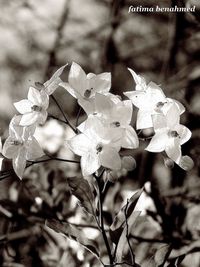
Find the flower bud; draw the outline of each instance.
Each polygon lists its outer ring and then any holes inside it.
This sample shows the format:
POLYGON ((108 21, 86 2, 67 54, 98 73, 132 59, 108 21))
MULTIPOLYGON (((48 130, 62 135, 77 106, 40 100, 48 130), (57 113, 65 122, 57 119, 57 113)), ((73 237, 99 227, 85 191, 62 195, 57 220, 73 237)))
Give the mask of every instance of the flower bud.
POLYGON ((124 156, 122 159, 122 168, 124 168, 129 171, 131 171, 135 169, 136 167, 136 163, 135 159, 131 156, 124 156))
POLYGON ((170 169, 174 167, 174 161, 172 159, 168 158, 164 158, 164 163, 167 168, 171 168, 170 169))
POLYGON ((179 166, 186 171, 190 171, 194 166, 194 162, 193 162, 192 158, 186 155, 187 156, 183 156, 180 161, 179 166))

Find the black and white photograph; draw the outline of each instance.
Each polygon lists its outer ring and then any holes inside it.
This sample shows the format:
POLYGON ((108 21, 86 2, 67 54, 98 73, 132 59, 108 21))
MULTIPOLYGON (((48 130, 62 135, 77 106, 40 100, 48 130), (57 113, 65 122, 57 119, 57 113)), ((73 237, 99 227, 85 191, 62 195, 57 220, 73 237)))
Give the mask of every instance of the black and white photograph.
POLYGON ((0 0, 0 267, 200 267, 200 0, 0 0))

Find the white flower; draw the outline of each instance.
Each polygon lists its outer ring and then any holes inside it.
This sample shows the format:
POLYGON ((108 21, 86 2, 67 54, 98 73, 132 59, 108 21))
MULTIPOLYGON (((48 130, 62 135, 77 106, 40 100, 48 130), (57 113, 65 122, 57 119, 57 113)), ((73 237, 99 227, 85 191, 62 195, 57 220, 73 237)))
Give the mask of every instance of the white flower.
POLYGON ((94 97, 97 92, 103 94, 107 93, 110 89, 111 85, 111 74, 109 73, 104 73, 97 75, 93 73, 86 74, 82 68, 76 63, 73 62, 71 66, 68 79, 68 83, 62 82, 61 81, 60 86, 64 87, 72 96, 78 99, 78 102, 80 106, 84 109, 87 114, 89 114, 93 112, 94 97))
POLYGON ((17 175, 20 179, 22 179, 23 173, 26 166, 26 160, 33 160, 40 157, 44 154, 37 141, 33 136, 35 130, 35 126, 31 126, 25 127, 19 126, 19 122, 21 118, 21 116, 15 116, 11 121, 9 127, 9 136, 6 140, 3 147, 3 150, 2 154, 7 158, 12 159, 12 162, 14 170, 17 175))
POLYGON ((114 128, 117 132, 119 129, 122 134, 121 139, 121 145, 123 148, 127 148, 131 149, 139 147, 139 143, 137 135, 135 131, 131 125, 130 126, 132 115, 132 105, 131 101, 127 100, 128 101, 122 101, 118 100, 114 102, 112 97, 107 95, 108 96, 104 95, 97 93, 96 92, 94 103, 95 110, 94 114, 89 116, 89 117, 79 128, 79 130, 83 131, 83 129, 87 129, 88 127, 92 127, 93 121, 91 119, 95 117, 100 119, 106 127, 114 128))
POLYGON ((64 69, 68 64, 67 64, 63 66, 56 71, 49 80, 44 83, 44 89, 47 94, 50 95, 59 87, 59 85, 62 81, 60 77, 60 76, 62 73, 64 69))
POLYGON ((104 127, 102 123, 97 119, 93 121, 93 127, 87 129, 82 133, 77 135, 68 141, 68 145, 73 152, 81 157, 81 166, 82 172, 84 176, 90 175, 99 169, 100 166, 114 170, 121 169, 121 161, 120 157, 118 153, 121 147, 119 141, 121 137, 122 132, 116 132, 114 128, 108 128, 104 127))
POLYGON ((153 82, 150 82, 147 86, 145 80, 136 74, 133 70, 129 69, 136 83, 136 90, 134 91, 126 92, 124 93, 132 102, 138 109, 137 118, 136 128, 139 129, 143 129, 151 127, 153 127, 152 116, 151 118, 152 115, 161 113, 166 114, 167 111, 171 105, 168 104, 174 103, 176 104, 179 110, 179 114, 182 114, 185 110, 184 106, 179 102, 170 98, 167 98, 160 87, 153 82))
POLYGON ((190 139, 191 135, 191 131, 186 127, 180 124, 180 112, 176 104, 171 104, 171 105, 165 117, 163 114, 152 115, 153 120, 153 124, 155 132, 155 135, 154 135, 146 149, 147 151, 154 152, 160 152, 165 151, 168 157, 178 164, 180 164, 181 158, 182 158, 181 145, 188 141, 190 139))
POLYGON ((31 125, 35 123, 40 124, 44 124, 45 120, 46 122, 47 116, 48 114, 46 110, 47 110, 49 103, 49 97, 46 92, 42 89, 40 91, 33 87, 30 87, 29 90, 28 95, 28 99, 25 99, 18 102, 14 103, 15 108, 19 111, 18 112, 22 114, 22 116, 21 120, 19 124, 22 126, 27 126, 31 125))

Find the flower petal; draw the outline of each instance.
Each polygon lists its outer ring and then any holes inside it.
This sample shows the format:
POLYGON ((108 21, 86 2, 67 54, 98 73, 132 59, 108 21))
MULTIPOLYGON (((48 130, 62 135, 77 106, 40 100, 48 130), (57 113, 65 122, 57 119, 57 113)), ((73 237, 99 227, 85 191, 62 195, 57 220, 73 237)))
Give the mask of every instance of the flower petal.
POLYGON ((161 129, 159 130, 158 130, 152 138, 149 144, 149 145, 144 149, 150 152, 160 152, 164 151, 169 138, 167 134, 167 130, 165 129, 161 129))
POLYGON ((51 95, 57 88, 62 81, 60 78, 60 76, 62 73, 64 69, 68 64, 65 64, 65 65, 58 69, 49 80, 44 83, 45 88, 45 92, 49 95, 51 95))
POLYGON ((167 122, 167 126, 171 129, 175 129, 173 128, 175 127, 179 124, 180 118, 180 113, 178 108, 176 104, 175 103, 171 103, 171 106, 167 112, 166 117, 167 122))
POLYGON ((125 100, 127 101, 122 101, 114 105, 112 112, 110 115, 111 118, 115 121, 121 122, 120 123, 121 127, 125 127, 130 124, 132 116, 132 112, 133 108, 132 104, 130 100, 125 100))
POLYGON ((152 116, 151 117, 151 112, 144 110, 139 109, 137 114, 136 129, 144 129, 148 128, 153 127, 152 116))
POLYGON ((167 122, 166 117, 162 114, 154 114, 156 115, 152 115, 152 119, 153 123, 154 131, 156 131, 167 127, 167 122))
POLYGON ((28 100, 32 102, 32 104, 34 104, 38 106, 41 106, 42 104, 42 100, 41 95, 39 90, 33 87, 30 87, 28 93, 28 100))
POLYGON ((6 158, 11 159, 17 156, 18 154, 19 146, 13 145, 13 139, 12 137, 8 137, 5 142, 3 146, 2 153, 6 158))
POLYGON ((81 67, 77 63, 73 62, 70 69, 68 80, 70 85, 74 90, 76 92, 82 96, 83 97, 84 97, 84 93, 87 88, 87 77, 85 73, 81 67))
POLYGON ((140 91, 135 91, 125 92, 124 95, 126 95, 132 102, 137 108, 144 110, 149 110, 151 109, 149 105, 149 101, 148 101, 146 92, 144 91, 138 90, 140 91))
POLYGON ((170 102, 174 102, 178 107, 180 114, 180 115, 184 113, 185 111, 185 106, 184 108, 183 104, 176 100, 174 99, 168 98, 166 99, 170 102))
POLYGON ((75 98, 77 98, 75 90, 69 85, 70 84, 66 82, 62 82, 58 85, 61 86, 65 89, 75 98))
POLYGON ((179 164, 179 163, 181 159, 182 154, 181 150, 181 146, 180 146, 178 138, 170 137, 172 138, 168 138, 168 143, 167 141, 165 150, 168 157, 178 164, 179 164))
POLYGON ((137 148, 139 146, 139 142, 138 137, 135 131, 132 126, 128 125, 130 126, 126 126, 128 127, 124 129, 124 134, 123 134, 121 146, 124 148, 133 149, 137 148))
POLYGON ((39 113, 34 111, 33 112, 25 114, 22 116, 20 123, 21 126, 28 126, 33 124, 37 122, 39 115, 39 113))
POLYGON ((102 151, 99 154, 99 156, 100 162, 102 166, 113 170, 117 170, 121 168, 121 159, 117 151, 113 148, 108 146, 104 146, 102 151))
POLYGON ((27 151, 26 159, 29 160, 33 160, 41 157, 45 154, 44 153, 37 140, 33 137, 32 136, 32 140, 29 140, 26 145, 27 151))
POLYGON ((15 102, 14 105, 18 112, 22 114, 24 114, 32 111, 32 102, 27 99, 25 99, 18 102, 15 102))
POLYGON ((93 78, 94 80, 94 86, 95 92, 104 93, 108 92, 110 90, 111 86, 111 73, 107 73, 109 72, 106 73, 102 73, 95 76, 97 77, 93 78))
POLYGON ((100 163, 98 155, 95 153, 89 153, 91 152, 84 154, 81 158, 81 167, 83 175, 83 176, 87 176, 92 174, 99 169, 100 165, 100 163))
POLYGON ((78 97, 78 102, 80 106, 81 106, 86 113, 88 115, 93 114, 95 111, 95 107, 94 98, 85 99, 81 97, 79 99, 78 97))
POLYGON ((26 152, 24 147, 22 147, 19 151, 19 152, 16 158, 13 158, 13 167, 16 174, 21 180, 26 166, 26 152))
POLYGON ((67 143, 70 149, 76 154, 80 156, 82 156, 88 153, 90 150, 92 146, 90 139, 84 134, 78 134, 71 139, 67 141, 67 143))
POLYGON ((110 114, 112 109, 115 105, 113 101, 108 97, 104 95, 97 93, 95 95, 95 111, 98 113, 102 113, 106 118, 110 117, 110 114))
POLYGON ((128 68, 128 69, 130 72, 136 84, 136 90, 145 90, 146 88, 146 82, 144 78, 139 75, 136 74, 132 69, 128 68))
POLYGON ((41 112, 38 112, 38 116, 37 123, 42 125, 46 122, 48 114, 46 110, 42 110, 41 112))
POLYGON ((174 130, 176 130, 178 133, 180 137, 180 143, 181 145, 185 143, 191 138, 192 134, 190 130, 186 127, 183 125, 177 125, 174 130))
POLYGON ((159 102, 165 102, 166 98, 166 97, 162 90, 158 85, 153 82, 150 82, 147 87, 146 93, 147 91, 149 98, 153 101, 154 105, 159 102))

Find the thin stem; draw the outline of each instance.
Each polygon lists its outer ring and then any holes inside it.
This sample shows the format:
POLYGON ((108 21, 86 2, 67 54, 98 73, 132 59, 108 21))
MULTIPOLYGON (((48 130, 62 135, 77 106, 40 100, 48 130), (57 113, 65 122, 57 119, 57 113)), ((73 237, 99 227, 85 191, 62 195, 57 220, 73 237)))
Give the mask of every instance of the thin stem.
POLYGON ((52 94, 51 97, 55 103, 62 114, 66 122, 72 130, 76 133, 77 133, 77 129, 71 124, 64 112, 62 108, 56 99, 52 94))
POLYGON ((35 164, 46 162, 53 160, 65 162, 72 163, 80 163, 79 161, 66 159, 56 157, 52 157, 48 156, 49 157, 51 158, 41 160, 35 161, 28 160, 27 162, 28 162, 32 163, 28 166, 26 167, 28 167, 35 164))
POLYGON ((129 229, 127 217, 127 211, 129 202, 127 199, 127 203, 124 211, 125 215, 126 231, 126 236, 129 248, 131 255, 131 263, 134 264, 135 264, 135 257, 130 243, 129 236, 129 229))
POLYGON ((57 116, 51 115, 53 114, 48 114, 48 117, 51 118, 52 118, 58 121, 68 125, 68 123, 66 121, 56 117, 57 116))
POLYGON ((79 108, 76 119, 76 124, 75 122, 76 128, 78 126, 79 122, 79 120, 82 108, 80 106, 79 108))
POLYGON ((155 239, 145 238, 138 236, 133 235, 129 235, 129 238, 131 238, 141 242, 154 243, 167 243, 168 241, 167 240, 155 239))
POLYGON ((99 211, 100 223, 100 227, 103 239, 104 239, 104 241, 108 254, 111 266, 113 263, 113 259, 110 247, 106 233, 104 226, 103 211, 103 205, 102 196, 101 187, 99 179, 100 178, 95 175, 94 176, 96 179, 98 187, 99 199, 99 211))

